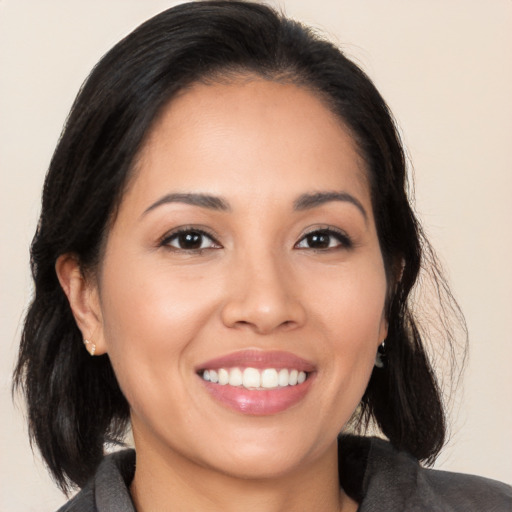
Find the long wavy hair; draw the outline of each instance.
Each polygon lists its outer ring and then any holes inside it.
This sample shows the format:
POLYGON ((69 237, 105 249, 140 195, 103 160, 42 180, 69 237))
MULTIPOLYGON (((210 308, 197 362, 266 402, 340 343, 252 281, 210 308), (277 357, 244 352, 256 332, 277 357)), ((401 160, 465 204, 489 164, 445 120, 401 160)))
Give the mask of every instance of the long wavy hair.
MULTIPOLYGON (((411 207, 407 184, 405 155, 391 113, 370 79, 335 46, 308 28, 264 5, 237 1, 202 1, 179 5, 157 15, 133 31, 102 58, 83 85, 75 101, 50 164, 43 191, 40 220, 31 247, 31 263, 35 292, 25 319, 13 386, 25 394, 31 439, 37 444, 54 478, 62 489, 82 485, 92 476, 103 455, 105 443, 122 442, 129 419, 129 405, 121 391, 107 355, 91 358, 83 348, 82 337, 56 275, 55 264, 60 254, 75 253, 84 272, 94 271, 100 261, 105 239, 144 140, 160 112, 178 92, 198 81, 209 82, 249 73, 269 80, 284 81, 306 87, 319 96, 350 130, 366 163, 377 230, 388 278, 387 318, 389 323, 384 369, 375 367, 354 422, 362 430, 372 421, 396 448, 406 450, 422 461, 432 462, 444 444, 446 425, 440 390, 426 352, 422 332, 411 308, 411 293, 422 266, 431 265, 438 295, 447 299, 453 311, 457 311, 411 207)), ((453 343, 450 329, 444 330, 446 345, 453 343)))

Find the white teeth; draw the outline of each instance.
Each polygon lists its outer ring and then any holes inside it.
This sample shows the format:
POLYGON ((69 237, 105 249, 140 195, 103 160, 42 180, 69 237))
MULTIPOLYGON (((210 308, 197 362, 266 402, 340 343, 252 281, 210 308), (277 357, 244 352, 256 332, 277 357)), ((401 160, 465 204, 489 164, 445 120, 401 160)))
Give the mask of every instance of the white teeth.
POLYGON ((204 380, 221 385, 242 386, 248 389, 273 389, 279 387, 294 386, 298 384, 302 384, 307 378, 307 373, 296 369, 282 369, 278 370, 274 368, 258 369, 249 367, 242 370, 236 367, 228 369, 224 368, 204 370, 201 375, 204 380))
POLYGON ((273 369, 265 369, 261 374, 261 387, 266 388, 276 388, 278 385, 278 375, 277 370, 273 369))
POLYGON ((229 385, 234 386, 241 386, 243 383, 243 376, 241 371, 239 368, 235 368, 230 371, 229 381, 229 385))
POLYGON ((286 369, 281 369, 279 372, 278 379, 278 383, 281 387, 289 385, 289 371, 286 369))
POLYGON ((219 383, 220 385, 224 385, 228 384, 229 380, 229 374, 227 370, 223 368, 220 368, 218 372, 219 383))
POLYGON ((260 373, 257 369, 251 368, 246 368, 243 372, 243 386, 246 388, 256 388, 260 387, 261 377, 260 373))

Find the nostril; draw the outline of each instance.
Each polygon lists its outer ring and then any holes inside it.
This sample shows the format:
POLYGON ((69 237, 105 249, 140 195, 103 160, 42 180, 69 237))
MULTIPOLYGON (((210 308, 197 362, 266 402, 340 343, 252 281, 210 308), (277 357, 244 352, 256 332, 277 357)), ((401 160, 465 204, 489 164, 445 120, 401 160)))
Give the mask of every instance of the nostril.
POLYGON ((287 331, 303 324, 305 320, 305 311, 302 304, 295 295, 287 294, 280 288, 266 281, 262 284, 254 285, 247 290, 243 290, 239 287, 230 295, 222 306, 221 311, 222 322, 227 326, 234 328, 249 328, 261 334, 272 332, 278 329, 287 331))
POLYGON ((250 325, 252 324, 248 321, 244 320, 240 320, 236 322, 236 325, 243 326, 250 325))

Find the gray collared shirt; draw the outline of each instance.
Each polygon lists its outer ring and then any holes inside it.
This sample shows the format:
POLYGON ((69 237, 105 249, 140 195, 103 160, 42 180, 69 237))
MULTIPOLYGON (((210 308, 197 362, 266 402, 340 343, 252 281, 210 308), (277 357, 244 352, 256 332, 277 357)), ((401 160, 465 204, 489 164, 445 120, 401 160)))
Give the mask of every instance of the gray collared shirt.
MULTIPOLYGON (((340 483, 345 491, 360 502, 358 512, 512 512, 512 487, 496 481, 475 476, 429 469, 422 467, 415 458, 406 453, 395 450, 388 442, 375 438, 363 438, 352 436, 342 436, 339 442, 339 461, 340 483)), ((124 450, 105 457, 91 481, 70 501, 57 512, 136 512, 128 489, 135 473, 135 451, 124 450)))

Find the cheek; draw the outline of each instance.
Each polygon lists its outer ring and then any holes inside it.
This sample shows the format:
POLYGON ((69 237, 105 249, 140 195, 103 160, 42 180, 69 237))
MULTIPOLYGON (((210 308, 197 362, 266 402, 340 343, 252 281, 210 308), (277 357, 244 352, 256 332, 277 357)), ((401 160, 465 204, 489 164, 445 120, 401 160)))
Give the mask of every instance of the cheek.
POLYGON ((318 282, 311 300, 315 325, 313 330, 324 334, 327 347, 330 358, 328 362, 333 386, 343 387, 343 394, 354 392, 354 396, 363 393, 373 368, 377 348, 384 338, 387 324, 385 317, 386 279, 382 265, 378 263, 356 271, 342 269, 335 275, 327 275, 318 282))
POLYGON ((350 265, 325 273, 316 279, 316 286, 310 287, 313 295, 310 302, 316 317, 322 320, 325 324, 325 328, 332 332, 332 336, 344 344, 373 344, 380 336, 382 327, 385 323, 385 303, 387 286, 383 266, 377 262, 375 264, 353 269, 350 265))
POLYGON ((181 365, 186 364, 193 340, 208 326, 214 310, 217 299, 214 295, 219 286, 205 285, 205 279, 198 274, 196 278, 183 279, 178 272, 171 273, 168 269, 158 266, 151 268, 126 262, 111 266, 106 261, 102 286, 102 321, 106 347, 117 377, 125 394, 130 395, 130 389, 136 384, 139 395, 145 386, 150 393, 150 382, 155 379, 169 379, 170 372, 177 377, 182 369, 181 365))
POLYGON ((151 344, 155 349, 159 341, 166 346, 174 344, 170 343, 178 332, 181 338, 187 339, 187 334, 196 329, 199 322, 204 321, 205 310, 212 301, 212 283, 205 284, 205 278, 202 274, 182 276, 174 269, 169 269, 165 264, 149 266, 143 262, 139 265, 126 262, 119 265, 106 265, 102 289, 102 301, 103 323, 106 329, 106 340, 111 345, 128 343, 138 346, 145 339, 144 345, 151 344))

